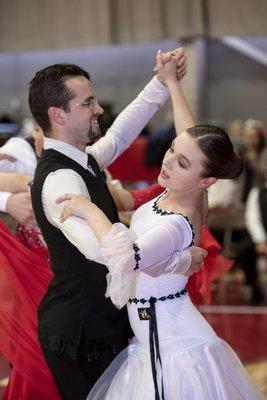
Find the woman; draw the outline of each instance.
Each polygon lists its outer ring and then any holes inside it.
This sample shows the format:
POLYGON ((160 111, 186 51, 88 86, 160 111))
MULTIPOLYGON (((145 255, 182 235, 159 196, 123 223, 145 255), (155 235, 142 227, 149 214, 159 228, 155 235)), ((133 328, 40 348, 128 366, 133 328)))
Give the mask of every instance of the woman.
MULTIPOLYGON (((205 125, 191 128, 185 127, 184 132, 176 138, 164 158, 158 181, 167 190, 162 195, 139 208, 133 217, 130 230, 119 224, 112 224, 95 205, 82 196, 67 194, 58 199, 59 203, 67 201, 62 213, 62 223, 72 215, 83 218, 89 223, 100 243, 103 254, 109 266, 106 295, 120 308, 127 302, 129 318, 135 337, 129 347, 118 356, 98 381, 88 396, 88 400, 114 400, 119 398, 125 400, 197 400, 213 400, 264 399, 250 379, 238 358, 231 348, 215 334, 213 330, 192 304, 186 290, 187 279, 187 267, 177 273, 177 263, 178 251, 200 241, 201 228, 205 217, 203 210, 203 197, 207 188, 219 178, 229 179, 238 176, 242 170, 242 162, 234 152, 233 147, 227 134, 219 128, 205 125), (160 275, 161 267, 169 264, 169 274, 160 275)), ((173 104, 175 125, 179 125, 181 111, 186 117, 187 123, 191 127, 194 122, 175 76, 174 65, 171 61, 163 67, 160 54, 157 58, 157 67, 169 88, 173 104)))

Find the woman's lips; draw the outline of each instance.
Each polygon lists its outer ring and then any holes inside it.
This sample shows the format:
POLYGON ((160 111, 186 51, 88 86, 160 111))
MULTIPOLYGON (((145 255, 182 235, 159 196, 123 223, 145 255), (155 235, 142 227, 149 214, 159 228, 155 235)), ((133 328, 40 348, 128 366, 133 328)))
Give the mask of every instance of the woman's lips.
POLYGON ((164 179, 169 179, 169 175, 167 173, 164 168, 161 170, 161 177, 164 179))

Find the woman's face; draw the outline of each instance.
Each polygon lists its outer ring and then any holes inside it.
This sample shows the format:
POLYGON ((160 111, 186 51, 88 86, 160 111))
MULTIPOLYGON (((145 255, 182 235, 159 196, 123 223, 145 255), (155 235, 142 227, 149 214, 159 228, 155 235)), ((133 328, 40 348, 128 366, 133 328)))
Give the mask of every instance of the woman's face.
POLYGON ((188 192, 197 189, 204 188, 203 183, 206 178, 203 178, 205 156, 193 138, 189 136, 187 132, 183 132, 173 141, 171 146, 164 157, 160 174, 158 178, 158 181, 161 186, 176 191, 188 192))

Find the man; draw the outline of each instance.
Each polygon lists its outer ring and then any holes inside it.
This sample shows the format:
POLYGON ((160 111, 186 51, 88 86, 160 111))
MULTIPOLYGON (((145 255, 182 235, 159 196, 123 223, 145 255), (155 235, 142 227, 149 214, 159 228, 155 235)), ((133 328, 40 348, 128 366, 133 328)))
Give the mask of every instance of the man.
MULTIPOLYGON (((82 194, 91 198, 114 224, 118 220, 117 209, 102 177, 101 170, 113 162, 131 143, 156 111, 168 98, 167 88, 155 77, 129 106, 121 113, 105 136, 89 148, 90 154, 84 152, 87 144, 95 139, 99 132, 97 118, 104 112, 96 99, 96 95, 88 73, 77 66, 65 64, 56 64, 45 68, 37 73, 30 83, 29 92, 29 103, 33 116, 44 131, 44 150, 38 163, 31 191, 33 207, 38 224, 41 229, 51 257, 54 276, 39 307, 39 337, 48 365, 52 372, 61 395, 63 399, 85 399, 91 387, 116 355, 126 346, 129 334, 126 310, 117 310, 105 296, 107 269, 102 263, 98 242, 89 226, 78 218, 72 217, 62 225, 60 218, 63 206, 56 203, 56 199, 67 192, 82 194)), ((180 60, 181 66, 179 71, 183 74, 184 58, 181 52, 180 60)), ((204 260, 199 253, 197 263, 204 260)))

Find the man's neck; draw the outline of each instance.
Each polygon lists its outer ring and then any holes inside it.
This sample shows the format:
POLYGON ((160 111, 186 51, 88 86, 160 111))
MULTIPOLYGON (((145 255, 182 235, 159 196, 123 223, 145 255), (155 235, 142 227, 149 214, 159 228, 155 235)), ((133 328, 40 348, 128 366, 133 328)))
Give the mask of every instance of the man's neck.
POLYGON ((44 138, 44 142, 47 142, 52 141, 56 144, 60 145, 60 143, 65 144, 68 146, 71 146, 85 153, 86 145, 78 145, 78 144, 68 140, 67 138, 58 136, 56 135, 49 135, 51 136, 47 137, 44 138))

